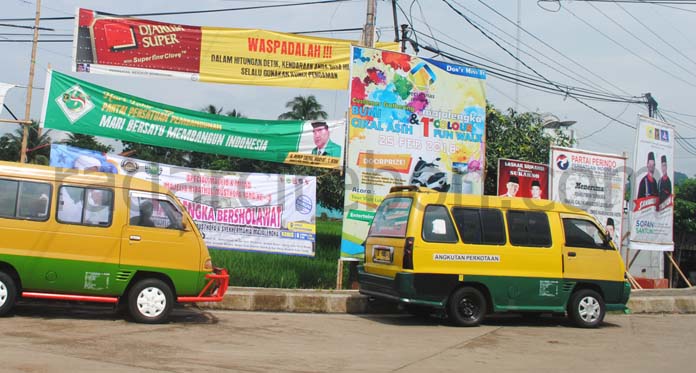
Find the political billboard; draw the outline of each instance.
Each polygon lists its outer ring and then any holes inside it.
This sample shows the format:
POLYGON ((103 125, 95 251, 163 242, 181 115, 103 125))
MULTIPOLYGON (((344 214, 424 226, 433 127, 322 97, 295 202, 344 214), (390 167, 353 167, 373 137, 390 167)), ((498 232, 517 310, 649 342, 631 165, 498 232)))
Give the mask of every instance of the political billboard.
POLYGON ((166 187, 173 192, 187 210, 201 232, 208 247, 213 249, 249 251, 304 256, 315 256, 316 177, 287 175, 214 171, 181 167, 151 162, 53 143, 51 147, 50 166, 83 169, 127 175, 153 182, 166 187))
POLYGON ((593 152, 577 149, 552 146, 550 151, 551 169, 551 194, 550 199, 577 207, 591 214, 607 229, 616 245, 620 246, 623 228, 624 194, 626 175, 626 157, 616 155, 593 152))
POLYGON ((384 50, 358 47, 352 48, 348 127, 348 144, 341 257, 359 259, 364 255, 362 245, 377 207, 393 185, 412 185, 430 188, 443 192, 470 194, 482 194, 485 150, 485 71, 476 68, 461 66, 384 50))
POLYGON ((498 173, 497 190, 499 195, 510 197, 521 197, 548 200, 548 187, 549 169, 548 165, 517 160, 500 158, 498 162, 498 173))
POLYGON ((636 250, 674 251, 673 233, 674 196, 672 183, 674 170, 674 128, 669 124, 649 117, 639 116, 636 140, 634 163, 634 176, 632 182, 632 191, 629 220, 630 225, 629 248, 636 250))
MULTIPOLYGON (((121 16, 81 8, 77 10, 73 49, 73 71, 79 72, 182 79, 203 82, 341 90, 345 90, 348 84, 350 47, 355 41, 317 37, 255 29, 243 29, 182 25, 121 16)), ((394 42, 378 43, 381 48, 398 50, 399 44, 394 42)))
POLYGON ((144 99, 83 81, 50 69, 46 79, 42 115, 40 123, 41 127, 183 150, 209 153, 276 162, 328 168, 342 168, 343 147, 345 135, 345 121, 296 121, 262 120, 216 115, 172 106, 144 99))

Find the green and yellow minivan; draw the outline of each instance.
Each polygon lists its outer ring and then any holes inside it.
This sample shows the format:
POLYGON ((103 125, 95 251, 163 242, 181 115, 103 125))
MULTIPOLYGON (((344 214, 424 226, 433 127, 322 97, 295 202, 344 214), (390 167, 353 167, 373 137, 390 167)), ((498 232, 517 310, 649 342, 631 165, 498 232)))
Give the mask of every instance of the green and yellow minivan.
POLYGON ((411 186, 396 186, 377 209, 365 243, 365 260, 358 272, 361 294, 398 302, 414 313, 426 313, 434 309, 445 310, 449 319, 458 326, 477 326, 488 312, 565 313, 580 327, 592 328, 601 324, 607 310, 625 310, 631 288, 625 277, 625 267, 615 245, 595 218, 583 211, 557 202, 505 197, 452 194, 411 186))
POLYGON ((122 175, 4 162, 0 162, 0 289, 0 315, 8 314, 19 298, 31 298, 110 303, 125 308, 137 323, 164 323, 176 302, 221 302, 230 279, 226 270, 214 268, 207 248, 195 224, 177 198, 167 189, 157 184, 122 175))

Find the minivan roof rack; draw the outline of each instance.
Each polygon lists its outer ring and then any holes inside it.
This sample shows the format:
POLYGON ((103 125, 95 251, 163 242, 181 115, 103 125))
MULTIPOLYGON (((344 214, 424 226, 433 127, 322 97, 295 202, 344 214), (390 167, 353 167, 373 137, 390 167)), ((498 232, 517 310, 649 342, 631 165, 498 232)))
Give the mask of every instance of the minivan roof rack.
POLYGON ((390 188, 390 193, 396 192, 407 191, 419 191, 419 187, 414 185, 398 185, 390 188))

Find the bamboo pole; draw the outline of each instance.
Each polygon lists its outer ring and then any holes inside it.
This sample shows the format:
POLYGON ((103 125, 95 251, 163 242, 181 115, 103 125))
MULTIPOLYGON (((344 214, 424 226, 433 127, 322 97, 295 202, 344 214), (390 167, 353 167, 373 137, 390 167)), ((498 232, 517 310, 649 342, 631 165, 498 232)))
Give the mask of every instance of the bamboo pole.
POLYGON ((681 275, 683 279, 686 283, 688 287, 692 287, 693 286, 689 281, 687 277, 686 277, 679 267, 679 266, 673 258, 672 254, 671 252, 667 254, 672 264, 677 270, 680 275, 681 275))
POLYGON ((40 16, 41 0, 36 0, 36 10, 34 30, 30 65, 29 80, 27 88, 27 92, 25 108, 25 122, 29 122, 29 124, 23 124, 23 134, 20 158, 20 163, 26 163, 27 157, 26 153, 29 134, 30 116, 31 103, 35 68, 36 56, 38 40, 40 16))

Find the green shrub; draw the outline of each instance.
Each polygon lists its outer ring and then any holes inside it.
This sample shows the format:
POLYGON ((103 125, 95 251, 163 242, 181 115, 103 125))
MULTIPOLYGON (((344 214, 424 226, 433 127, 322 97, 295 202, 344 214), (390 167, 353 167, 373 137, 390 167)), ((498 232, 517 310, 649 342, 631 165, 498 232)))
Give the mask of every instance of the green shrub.
MULTIPOLYGON (((334 289, 336 284, 337 262, 340 256, 340 246, 342 222, 333 220, 319 219, 316 225, 317 232, 315 258, 263 253, 235 251, 231 250, 210 250, 215 266, 227 268, 230 273, 230 286, 255 287, 284 288, 334 289)), ((344 285, 348 278, 347 265, 343 279, 344 285)))

